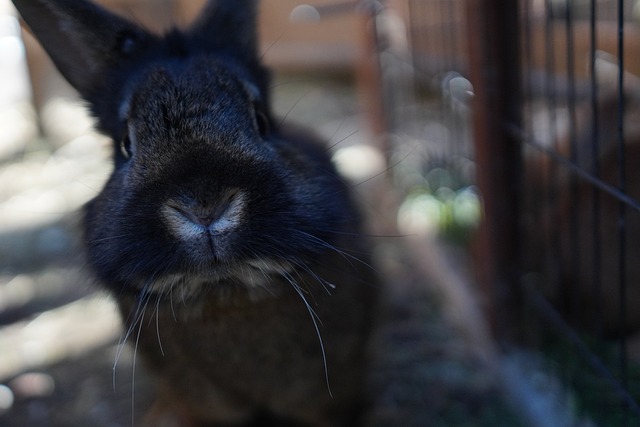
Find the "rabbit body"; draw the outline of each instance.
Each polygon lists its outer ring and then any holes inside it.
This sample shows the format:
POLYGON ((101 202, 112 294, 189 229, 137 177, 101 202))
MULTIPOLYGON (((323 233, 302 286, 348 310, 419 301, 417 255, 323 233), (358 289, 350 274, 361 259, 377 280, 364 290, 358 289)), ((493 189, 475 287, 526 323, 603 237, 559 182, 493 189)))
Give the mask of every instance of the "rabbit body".
MULTIPOLYGON (((146 357, 149 366, 160 374, 163 385, 163 404, 170 402, 171 413, 160 414, 162 419, 173 412, 188 414, 187 419, 202 420, 241 424, 250 420, 260 425, 258 416, 268 412, 276 419, 286 419, 289 426, 295 421, 303 425, 354 425, 362 404, 363 351, 368 327, 366 309, 355 298, 367 297, 350 291, 327 295, 320 292, 314 293, 313 309, 322 322, 321 334, 326 356, 327 377, 317 335, 306 308, 298 296, 288 291, 289 283, 271 283, 271 287, 280 289, 282 295, 249 300, 241 289, 221 300, 216 295, 209 295, 194 314, 192 307, 180 307, 175 315, 165 304, 154 315, 155 301, 150 301, 149 320, 142 323, 137 352, 146 357)), ((138 303, 132 299, 120 302, 126 317, 137 311, 138 303)))
POLYGON ((268 76, 256 54, 255 1, 211 1, 189 29, 157 36, 89 2, 78 0, 13 0, 20 12, 62 73, 87 101, 101 130, 114 139, 114 171, 101 193, 85 207, 85 232, 89 266, 120 305, 128 339, 161 382, 162 395, 149 424, 220 424, 353 425, 362 406, 367 342, 375 299, 374 281, 359 228, 359 220, 348 187, 337 174, 323 145, 307 133, 282 129, 269 110, 268 76))

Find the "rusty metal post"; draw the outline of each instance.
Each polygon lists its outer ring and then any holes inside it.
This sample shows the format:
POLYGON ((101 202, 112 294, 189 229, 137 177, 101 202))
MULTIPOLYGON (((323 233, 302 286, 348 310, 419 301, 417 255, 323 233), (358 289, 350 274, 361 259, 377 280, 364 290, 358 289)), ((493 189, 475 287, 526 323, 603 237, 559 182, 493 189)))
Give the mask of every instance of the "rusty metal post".
POLYGON ((390 152, 390 145, 388 139, 388 134, 390 130, 389 115, 385 104, 384 87, 385 87, 380 60, 381 49, 379 37, 380 37, 378 25, 379 16, 386 7, 386 2, 372 1, 359 1, 357 8, 360 17, 359 21, 361 25, 360 54, 357 71, 357 79, 361 108, 368 120, 368 124, 376 140, 373 144, 387 156, 390 152))
POLYGON ((520 127, 520 81, 518 0, 467 0, 467 15, 470 76, 474 90, 473 121, 475 155, 477 164, 477 182, 483 201, 484 217, 478 237, 476 258, 477 276, 487 304, 487 312, 492 329, 499 339, 514 338, 518 322, 517 283, 520 271, 519 220, 521 185, 521 145, 517 138, 508 130, 510 126, 520 127))

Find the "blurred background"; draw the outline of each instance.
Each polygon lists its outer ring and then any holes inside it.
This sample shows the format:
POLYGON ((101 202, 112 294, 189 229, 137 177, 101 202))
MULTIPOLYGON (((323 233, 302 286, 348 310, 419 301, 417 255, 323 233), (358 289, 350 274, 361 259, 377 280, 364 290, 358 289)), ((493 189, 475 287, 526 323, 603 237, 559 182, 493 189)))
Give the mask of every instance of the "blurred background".
MULTIPOLYGON (((311 126, 329 142, 339 169, 351 180, 368 219, 377 264, 393 296, 387 325, 378 332, 376 369, 371 379, 375 400, 368 425, 501 426, 631 426, 640 423, 640 265, 636 259, 640 256, 640 175, 636 177, 640 155, 640 4, 634 0, 520 0, 507 3, 495 0, 317 0, 308 4, 297 0, 261 0, 260 27, 262 58, 274 71, 274 108, 285 120, 311 126)), ((0 426, 131 425, 151 403, 154 385, 129 349, 120 345, 120 323, 115 306, 85 271, 78 226, 82 205, 98 193, 110 170, 110 140, 92 131, 92 121, 74 91, 65 83, 36 42, 23 30, 9 0, 0 1, 0 426)), ((204 0, 98 0, 103 5, 158 32, 191 22, 204 0)))

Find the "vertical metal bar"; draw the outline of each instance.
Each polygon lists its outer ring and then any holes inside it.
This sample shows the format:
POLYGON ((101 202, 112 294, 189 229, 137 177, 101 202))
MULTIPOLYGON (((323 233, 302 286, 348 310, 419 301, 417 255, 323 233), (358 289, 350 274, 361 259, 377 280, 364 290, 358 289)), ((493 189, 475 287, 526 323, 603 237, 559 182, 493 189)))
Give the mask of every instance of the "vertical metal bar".
MULTIPOLYGON (((590 58, 589 62, 591 119, 591 162, 593 166, 593 174, 598 180, 600 176, 600 149, 599 145, 600 133, 600 120, 598 100, 598 87, 596 63, 597 37, 597 13, 596 0, 590 0, 590 58)), ((593 318, 596 336, 602 336, 603 326, 602 317, 603 313, 602 300, 603 296, 602 281, 602 258, 601 217, 601 197, 600 190, 594 186, 592 190, 592 219, 593 223, 592 234, 593 243, 592 262, 592 291, 596 301, 595 312, 593 318)))
POLYGON ((450 79, 451 75, 449 73, 457 71, 457 65, 455 59, 455 43, 456 37, 454 23, 454 9, 456 0, 445 0, 442 4, 440 20, 441 24, 441 31, 444 37, 445 43, 444 42, 445 67, 444 71, 446 76, 447 92, 447 104, 443 106, 445 109, 444 113, 447 118, 447 126, 448 130, 447 139, 447 143, 449 147, 447 166, 455 170, 456 164, 461 153, 461 124, 458 116, 452 107, 453 95, 451 91, 450 79))
MULTIPOLYGON (((442 53, 444 50, 444 38, 441 29, 441 19, 429 19, 430 34, 432 38, 436 60, 434 64, 434 70, 437 75, 441 73, 445 67, 444 60, 442 53)), ((431 7, 430 15, 440 17, 441 13, 442 4, 441 0, 433 0, 431 7)))
POLYGON ((478 259, 477 266, 478 278, 488 301, 488 312, 490 323, 497 336, 503 339, 515 338, 517 331, 517 284, 520 271, 519 216, 521 185, 521 143, 505 129, 510 124, 520 127, 519 24, 518 1, 482 0, 467 0, 467 20, 471 81, 474 88, 473 123, 478 186, 483 200, 484 218, 478 236, 478 259))
MULTIPOLYGON (((533 75, 534 64, 533 57, 533 24, 534 14, 530 0, 522 0, 521 13, 522 36, 521 53, 522 58, 523 102, 532 105, 534 100, 533 75)), ((541 168, 531 166, 542 162, 537 161, 523 161, 523 199, 521 209, 525 210, 533 208, 534 200, 538 204, 535 194, 539 194, 537 181, 543 182, 544 177, 541 168)), ((523 227, 523 241, 534 241, 533 229, 547 229, 542 226, 544 219, 539 209, 533 209, 532 221, 535 227, 523 227)), ((532 343, 536 342, 541 328, 533 327, 526 327, 523 332, 523 342, 532 343)), ((532 108, 527 114, 523 114, 523 125, 527 134, 532 135, 534 130, 534 113, 532 108)), ((529 310, 525 310, 525 316, 523 323, 532 323, 530 319, 529 310)), ((523 158, 526 159, 529 153, 523 151, 523 158)), ((531 150, 525 144, 522 151, 531 150)), ((535 153, 536 157, 541 157, 541 153, 535 153)), ((546 240, 546 233, 542 238, 546 240)))
POLYGON ((380 59, 380 46, 378 35, 377 21, 380 10, 384 5, 383 1, 377 2, 364 2, 360 10, 360 16, 359 23, 362 29, 361 50, 357 71, 357 76, 361 97, 361 106, 369 120, 369 124, 374 134, 377 138, 376 145, 385 154, 391 153, 390 143, 387 137, 389 130, 393 125, 390 121, 390 115, 383 100, 385 100, 385 88, 380 59))
POLYGON ((524 95, 528 98, 532 96, 532 66, 533 68, 532 59, 532 16, 531 5, 528 0, 523 0, 522 14, 522 25, 523 31, 522 50, 523 63, 522 61, 524 83, 526 90, 524 95))
MULTIPOLYGON (((627 215, 625 203, 620 202, 618 218, 619 260, 619 309, 620 375, 623 386, 628 390, 628 370, 626 332, 627 315, 626 310, 627 305, 626 298, 626 257, 626 221, 627 215)), ((623 194, 626 189, 626 178, 624 124, 625 107, 624 80, 624 0, 618 0, 618 83, 618 119, 617 134, 619 177, 619 189, 623 194)), ((625 420, 628 419, 629 409, 625 404, 624 410, 625 420)))
MULTIPOLYGON (((554 76, 557 74, 555 56, 555 47, 556 39, 553 8, 551 0, 545 0, 544 33, 544 67, 545 71, 544 82, 545 105, 548 122, 548 137, 552 144, 552 148, 556 153, 559 151, 558 130, 556 113, 557 109, 557 90, 554 76)), ((552 280, 552 286, 560 287, 559 277, 563 269, 563 258, 559 240, 558 226, 561 222, 562 213, 559 204, 560 197, 557 182, 559 174, 556 162, 547 159, 549 166, 545 178, 545 197, 548 201, 549 206, 553 207, 545 240, 547 245, 546 249, 552 258, 559 260, 554 266, 556 270, 552 270, 553 277, 546 280, 552 280)), ((557 290, 558 294, 564 297, 566 293, 557 290)), ((566 301, 560 302, 566 306, 566 301)))
MULTIPOLYGON (((425 76, 431 77, 433 70, 428 68, 425 64, 426 61, 433 63, 433 58, 428 58, 429 54, 429 43, 433 31, 425 21, 426 14, 426 10, 425 6, 430 6, 431 1, 426 2, 423 0, 409 0, 407 8, 408 27, 410 33, 411 53, 413 68, 413 89, 414 93, 419 93, 425 80, 425 76)), ((427 119, 427 112, 425 108, 420 108, 419 113, 419 120, 425 122, 427 119)))
MULTIPOLYGON (((564 18, 566 43, 567 102, 568 116, 568 154, 571 161, 579 167, 583 167, 578 156, 576 132, 576 108, 574 52, 573 27, 573 0, 565 0, 564 18)), ((568 233, 569 256, 567 270, 571 277, 580 277, 580 270, 581 246, 579 242, 579 222, 584 220, 578 212, 579 197, 578 192, 578 179, 572 174, 569 179, 568 193, 569 199, 569 216, 575 220, 570 221, 568 233)), ((570 312, 582 321, 585 305, 579 298, 571 298, 570 312)))
MULTIPOLYGON (((415 0, 409 0, 407 6, 408 32, 409 39, 411 44, 419 43, 420 46, 424 46, 421 39, 421 32, 426 31, 426 28, 422 28, 417 21, 417 17, 422 15, 419 7, 419 3, 415 0)), ((418 87, 418 79, 417 74, 422 72, 422 65, 415 52, 411 54, 412 68, 417 71, 414 75, 414 85, 418 87)), ((413 45, 411 49, 416 49, 413 45)))
POLYGON ((447 72, 452 71, 458 71, 455 53, 456 53, 457 31, 455 23, 455 9, 457 0, 447 0, 442 11, 442 21, 444 25, 443 29, 443 33, 445 36, 447 41, 446 46, 447 44, 447 72))
POLYGON ((566 0, 565 19, 566 53, 567 80, 568 88, 567 101, 569 113, 569 151, 572 162, 578 162, 576 132, 576 101, 575 78, 574 50, 573 17, 573 4, 572 0, 566 0))

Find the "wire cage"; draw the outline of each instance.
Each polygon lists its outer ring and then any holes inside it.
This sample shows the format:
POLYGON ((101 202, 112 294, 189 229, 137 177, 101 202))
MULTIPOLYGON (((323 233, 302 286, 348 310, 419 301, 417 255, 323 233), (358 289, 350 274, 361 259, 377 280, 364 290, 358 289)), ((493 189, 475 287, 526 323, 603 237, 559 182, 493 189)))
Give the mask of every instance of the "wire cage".
POLYGON ((634 17, 634 1, 616 1, 533 2, 520 2, 521 124, 509 124, 509 131, 520 141, 523 167, 520 224, 522 235, 522 269, 518 280, 522 293, 522 337, 552 357, 575 390, 581 390, 579 407, 591 410, 593 418, 609 425, 631 425, 640 421, 638 356, 632 349, 632 337, 640 322, 638 307, 640 291, 636 257, 638 233, 640 229, 638 177, 634 176, 638 160, 636 124, 639 68, 636 62, 640 39, 640 28, 634 17))
POLYGON ((640 126, 640 27, 636 0, 523 0, 508 3, 488 0, 389 0, 390 22, 399 18, 406 27, 407 39, 397 53, 385 43, 380 44, 383 83, 393 89, 385 99, 393 131, 414 143, 408 150, 421 149, 420 165, 425 186, 433 188, 433 177, 458 177, 458 188, 478 188, 483 208, 483 218, 478 232, 472 235, 476 277, 495 336, 501 344, 524 346, 544 356, 546 369, 565 383, 571 408, 603 425, 635 425, 640 419, 640 352, 635 338, 640 326, 640 266, 638 262, 640 227, 640 126))

